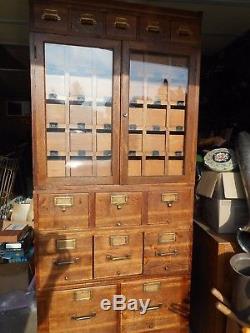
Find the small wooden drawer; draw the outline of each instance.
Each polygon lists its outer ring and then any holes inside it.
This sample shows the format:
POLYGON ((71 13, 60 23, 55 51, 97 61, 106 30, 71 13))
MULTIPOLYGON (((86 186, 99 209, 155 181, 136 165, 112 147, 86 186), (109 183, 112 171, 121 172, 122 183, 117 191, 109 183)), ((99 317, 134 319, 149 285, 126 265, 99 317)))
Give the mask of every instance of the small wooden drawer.
POLYGON ((142 174, 142 162, 141 158, 130 158, 128 161, 128 176, 141 176, 142 174))
POLYGON ((144 332, 167 333, 188 333, 189 299, 190 281, 184 277, 170 277, 168 278, 156 280, 157 279, 134 281, 121 284, 121 294, 125 296, 128 299, 142 299, 145 304, 146 299, 150 299, 150 304, 145 314, 140 314, 141 308, 134 311, 124 310, 121 315, 121 333, 140 333, 144 332))
POLYGON ((92 125, 92 112, 93 114, 92 108, 91 106, 75 105, 71 105, 70 108, 70 123, 73 124, 86 126, 84 125, 92 125))
POLYGON ((110 126, 111 128, 111 122, 112 124, 111 118, 112 114, 112 110, 111 106, 97 106, 96 109, 96 111, 97 125, 103 126, 105 129, 105 126, 110 126))
POLYGON ((70 160, 71 172, 71 176, 81 177, 88 176, 93 176, 93 165, 92 156, 72 156, 70 160))
POLYGON ((134 133, 129 133, 129 151, 142 152, 142 133, 136 133, 132 132, 134 133))
POLYGON ((70 146, 71 152, 91 151, 93 151, 93 136, 91 130, 89 131, 83 131, 71 132, 70 137, 70 146))
POLYGON ((58 156, 54 157, 47 157, 47 176, 50 177, 65 177, 66 167, 66 158, 62 156, 58 156))
POLYGON ((83 193, 79 194, 38 194, 38 225, 40 230, 47 229, 79 229, 88 227, 89 201, 89 197, 87 193, 83 193))
POLYGON ((96 168, 97 176, 101 177, 110 176, 112 175, 112 161, 111 156, 97 156, 96 163, 96 168))
POLYGON ((68 28, 68 24, 69 16, 68 8, 66 6, 62 6, 55 4, 56 5, 48 4, 35 4, 33 8, 33 27, 37 30, 43 30, 43 31, 64 33, 67 32, 68 28))
POLYGON ((157 157, 153 158, 151 157, 147 157, 145 161, 144 177, 145 176, 163 176, 165 173, 165 158, 163 157, 157 157))
POLYGON ((57 333, 67 332, 78 333, 82 332, 101 333, 117 333, 117 327, 118 311, 103 311, 100 306, 101 301, 104 299, 112 300, 112 297, 118 293, 117 289, 115 285, 109 285, 107 286, 82 288, 53 292, 50 304, 48 304, 50 311, 50 320, 49 322, 50 332, 57 333))
POLYGON ((181 87, 174 86, 170 86, 169 89, 169 96, 170 104, 172 105, 176 105, 181 106, 186 105, 186 96, 187 92, 185 88, 180 86, 181 87))
POLYGON ((169 111, 168 126, 169 130, 176 131, 184 131, 185 127, 185 110, 178 110, 172 109, 170 110, 169 111))
POLYGON ((71 25, 72 31, 75 33, 88 35, 95 36, 102 36, 104 33, 104 20, 105 22, 104 14, 96 11, 86 9, 83 10, 85 11, 79 10, 72 10, 71 13, 71 21, 72 19, 71 25))
POLYGON ((143 108, 141 107, 130 107, 129 110, 129 129, 142 129, 143 127, 143 108))
POLYGON ((182 160, 168 160, 168 175, 172 175, 172 176, 176 175, 176 176, 185 174, 184 173, 184 161, 182 160))
POLYGON ((183 231, 169 232, 163 229, 159 232, 146 232, 144 238, 144 274, 150 275, 151 274, 165 274, 184 273, 188 273, 190 269, 191 255, 191 231, 183 231))
POLYGON ((107 14, 107 33, 108 37, 114 37, 126 39, 136 39, 136 32, 137 20, 136 16, 127 15, 122 13, 118 13, 116 14, 110 13, 112 14, 107 14))
POLYGON ((146 134, 143 145, 143 151, 146 152, 150 153, 154 151, 163 152, 166 150, 166 136, 164 132, 163 133, 148 134, 147 132, 147 136, 146 134))
POLYGON ((49 125, 52 124, 65 124, 65 104, 46 104, 46 119, 47 127, 51 126, 49 125))
POLYGON ((166 122, 167 112, 166 107, 162 106, 162 108, 148 108, 146 114, 146 126, 152 129, 160 127, 166 127, 166 122))
POLYGON ((184 135, 170 135, 169 138, 169 149, 168 147, 169 155, 172 156, 183 156, 184 154, 184 135))
POLYGON ((97 278, 113 277, 140 274, 142 273, 142 250, 143 238, 141 232, 125 232, 120 232, 114 233, 107 235, 96 235, 94 238, 94 277, 97 278))
POLYGON ((121 193, 96 193, 96 226, 100 227, 104 226, 109 227, 119 226, 120 227, 134 225, 140 225, 142 216, 142 192, 131 192, 121 193))
POLYGON ((139 38, 142 40, 150 40, 154 41, 159 40, 166 40, 170 39, 170 25, 169 21, 165 18, 160 17, 156 16, 145 16, 140 18, 139 34, 139 38))
POLYGON ((162 224, 169 225, 171 230, 174 228, 179 229, 190 228, 191 224, 193 208, 193 197, 191 189, 175 190, 177 189, 170 189, 162 192, 158 191, 148 193, 148 224, 162 224))
POLYGON ((47 154, 50 155, 51 155, 52 152, 54 152, 59 155, 61 155, 65 154, 66 148, 66 135, 64 130, 56 132, 47 130, 47 154))
POLYGON ((182 21, 172 21, 171 24, 171 39, 172 41, 181 42, 199 42, 200 40, 200 26, 198 22, 189 21, 185 21, 181 20, 182 21))
POLYGON ((97 141, 96 139, 97 144, 96 151, 98 152, 111 151, 111 133, 99 132, 97 134, 97 141))
POLYGON ((92 278, 92 236, 86 236, 81 233, 68 233, 52 232, 54 233, 40 234, 38 237, 37 253, 38 257, 38 282, 39 288, 42 288, 50 286, 78 283, 92 278))

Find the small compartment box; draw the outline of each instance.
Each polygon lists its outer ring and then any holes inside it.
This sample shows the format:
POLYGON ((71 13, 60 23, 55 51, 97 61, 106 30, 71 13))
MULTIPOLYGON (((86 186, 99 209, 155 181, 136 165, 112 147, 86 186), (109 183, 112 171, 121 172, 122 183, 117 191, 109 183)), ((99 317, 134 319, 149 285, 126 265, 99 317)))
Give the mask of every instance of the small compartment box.
POLYGON ((184 173, 184 161, 182 160, 168 160, 168 175, 174 176, 183 175, 184 173))
POLYGON ((157 106, 159 107, 153 107, 155 106, 148 105, 148 107, 146 113, 146 127, 152 129, 159 127, 162 128, 162 127, 166 127, 166 123, 167 111, 166 106, 162 105, 157 106))
POLYGON ((47 127, 50 127, 51 122, 52 123, 61 124, 65 124, 65 104, 46 104, 46 119, 47 127))
POLYGON ((96 151, 99 152, 107 151, 111 151, 111 133, 102 131, 98 131, 97 134, 97 147, 96 151))
POLYGON ((170 104, 173 105, 181 106, 185 106, 186 102, 186 89, 183 87, 179 86, 179 87, 170 85, 169 90, 169 96, 170 104))
POLYGON ((170 23, 164 18, 163 20, 161 17, 155 16, 142 16, 144 17, 140 17, 139 32, 139 38, 143 40, 150 41, 150 40, 155 42, 157 40, 166 40, 170 39, 170 23))
POLYGON ((51 152, 57 152, 59 156, 60 155, 65 155, 66 147, 66 137, 65 130, 63 129, 57 129, 61 131, 52 131, 49 129, 47 129, 47 151, 48 155, 51 155, 51 152))
POLYGON ((106 126, 110 126, 111 129, 111 122, 112 124, 111 115, 112 115, 111 110, 112 112, 111 106, 97 106, 96 109, 97 125, 105 127, 106 126))
POLYGON ((190 269, 191 245, 191 238, 192 236, 190 231, 183 231, 173 232, 165 231, 162 228, 160 232, 146 232, 144 240, 144 272, 146 275, 159 274, 184 273, 188 273, 190 269))
POLYGON ((168 147, 169 155, 172 156, 183 156, 184 154, 184 135, 170 135, 169 138, 169 149, 168 147))
POLYGON ((93 176, 93 165, 92 156, 71 156, 70 160, 71 170, 71 176, 81 177, 88 176, 93 176))
POLYGON ((145 164, 144 176, 163 176, 165 173, 165 157, 146 157, 145 164))
POLYGON ((142 172, 142 161, 140 157, 136 158, 137 157, 129 157, 128 162, 128 176, 141 176, 142 172))
POLYGON ((96 168, 97 176, 102 177, 107 176, 111 176, 112 174, 112 161, 111 156, 97 156, 96 161, 96 168))
POLYGON ((135 131, 133 132, 130 131, 129 134, 129 151, 142 152, 142 133, 136 133, 135 131))
POLYGON ((183 109, 171 109, 169 110, 168 127, 170 131, 184 131, 185 127, 185 110, 183 109))
POLYGON ((87 8, 84 11, 74 10, 71 11, 72 27, 72 31, 76 33, 93 36, 102 36, 104 33, 104 20, 105 22, 104 14, 100 12, 94 11, 87 8))
POLYGON ((122 13, 112 14, 114 13, 108 13, 107 16, 106 29, 107 27, 107 35, 110 37, 114 37, 128 39, 136 39, 137 20, 136 16, 129 15, 122 13))
POLYGON ((143 127, 143 106, 142 104, 130 103, 129 112, 129 129, 142 129, 143 127))
POLYGON ((94 278, 101 278, 123 276, 129 275, 140 274, 142 273, 142 252, 143 236, 141 232, 117 232, 112 234, 104 235, 98 235, 94 236, 94 278))
POLYGON ((50 177, 65 177, 66 169, 66 162, 65 164, 66 159, 65 156, 58 156, 52 157, 54 156, 48 156, 47 159, 47 176, 50 177))
POLYGON ((76 105, 70 105, 70 124, 75 125, 81 124, 84 125, 92 125, 92 115, 93 111, 92 110, 92 106, 76 105))
POLYGON ((149 153, 156 151, 161 152, 165 152, 166 150, 166 141, 165 143, 166 137, 165 132, 157 132, 159 133, 154 132, 154 134, 150 134, 148 131, 144 139, 143 146, 143 151, 149 153))
POLYGON ((91 129, 90 131, 85 130, 87 131, 72 131, 70 134, 70 148, 72 152, 91 151, 93 151, 93 137, 91 129))

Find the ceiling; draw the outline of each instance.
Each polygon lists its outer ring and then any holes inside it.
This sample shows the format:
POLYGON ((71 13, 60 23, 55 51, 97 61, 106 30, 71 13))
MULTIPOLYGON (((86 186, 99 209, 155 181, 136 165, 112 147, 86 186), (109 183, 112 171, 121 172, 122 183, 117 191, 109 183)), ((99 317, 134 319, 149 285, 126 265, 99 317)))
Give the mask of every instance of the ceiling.
MULTIPOLYGON (((191 0, 124 0, 130 2, 177 8, 199 11, 203 11, 202 40, 203 53, 210 55, 215 53, 229 44, 234 40, 245 32, 250 29, 250 0, 204 0, 202 1, 191 0)), ((9 44, 28 45, 29 41, 28 31, 29 11, 29 0, 0 0, 0 44, 9 44)))

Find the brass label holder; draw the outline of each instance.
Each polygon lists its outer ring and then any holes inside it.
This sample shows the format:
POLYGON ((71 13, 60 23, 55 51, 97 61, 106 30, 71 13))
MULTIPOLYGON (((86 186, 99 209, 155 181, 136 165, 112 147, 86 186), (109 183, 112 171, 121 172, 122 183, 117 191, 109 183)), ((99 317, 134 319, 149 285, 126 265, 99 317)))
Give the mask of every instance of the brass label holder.
POLYGON ((129 242, 129 236, 127 235, 125 236, 110 236, 110 245, 113 246, 118 246, 127 245, 129 242))
POLYGON ((73 196, 56 196, 58 197, 54 197, 54 206, 58 207, 62 209, 62 211, 66 211, 67 208, 72 207, 74 203, 74 199, 73 196))
POLYGON ((89 289, 80 289, 74 292, 74 299, 75 301, 79 301, 90 300, 91 298, 91 290, 89 289))
POLYGON ((76 249, 76 239, 59 239, 57 240, 56 241, 56 246, 57 250, 72 250, 76 249))
POLYGON ((161 198, 162 202, 167 204, 168 207, 172 207, 173 203, 178 201, 178 194, 176 193, 162 193, 161 198))
POLYGON ((145 283, 143 284, 143 288, 144 292, 158 292, 160 289, 161 283, 157 281, 158 282, 153 282, 145 283))
POLYGON ((159 234, 158 240, 158 244, 166 244, 176 242, 176 233, 169 232, 171 233, 165 233, 159 234))
POLYGON ((115 195, 111 195, 111 204, 117 206, 117 209, 121 209, 128 201, 128 196, 124 194, 113 194, 115 195))

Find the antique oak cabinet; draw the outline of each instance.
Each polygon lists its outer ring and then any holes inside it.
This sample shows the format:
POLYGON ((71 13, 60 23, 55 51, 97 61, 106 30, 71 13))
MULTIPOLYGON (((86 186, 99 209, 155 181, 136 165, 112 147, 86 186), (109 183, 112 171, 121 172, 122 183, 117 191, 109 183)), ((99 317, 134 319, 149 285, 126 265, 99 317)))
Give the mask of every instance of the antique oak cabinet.
POLYGON ((110 1, 61 0, 57 1, 33 1, 31 5, 31 68, 33 123, 34 189, 36 232, 36 271, 39 333, 187 333, 192 237, 193 194, 199 82, 200 38, 200 14, 110 1), (100 306, 101 299, 111 299, 114 294, 122 294, 128 299, 151 299, 150 305, 143 316, 139 311, 103 311, 100 306))

